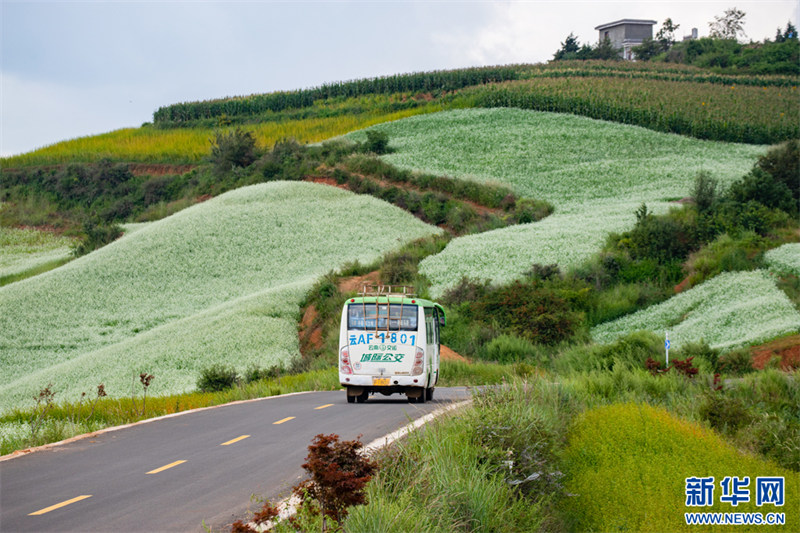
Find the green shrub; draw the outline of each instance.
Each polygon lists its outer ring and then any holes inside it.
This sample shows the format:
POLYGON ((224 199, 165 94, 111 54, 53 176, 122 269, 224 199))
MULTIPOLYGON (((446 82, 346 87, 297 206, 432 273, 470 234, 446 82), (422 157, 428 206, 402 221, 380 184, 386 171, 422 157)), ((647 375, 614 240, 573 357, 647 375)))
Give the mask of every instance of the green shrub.
MULTIPOLYGON (((247 369, 244 374, 243 377, 244 382, 248 384, 253 382, 277 378, 286 372, 281 365, 274 365, 266 369, 258 366, 252 366, 247 369)), ((237 381, 234 378, 234 383, 237 381)), ((228 386, 223 388, 229 388, 228 386)))
POLYGON ((448 210, 446 216, 446 224, 455 232, 459 234, 466 233, 468 228, 477 218, 477 213, 473 208, 465 204, 461 204, 453 207, 448 210))
POLYGON ((652 259, 661 262, 666 262, 685 258, 692 246, 689 235, 684 227, 672 217, 657 217, 649 213, 644 203, 636 213, 637 219, 636 226, 628 233, 631 244, 631 254, 634 259, 652 259))
POLYGON ((592 307, 587 317, 589 325, 592 326, 616 319, 627 314, 631 313, 664 299, 666 295, 664 290, 646 282, 637 283, 621 283, 604 290, 595 293, 592 307))
POLYGON ((754 450, 784 467, 800 472, 800 422, 780 416, 772 414, 757 418, 739 434, 744 434, 744 441, 754 450))
POLYGON ((697 211, 702 214, 710 213, 715 205, 719 198, 719 182, 715 179, 706 171, 701 171, 696 177, 692 196, 694 200, 697 211))
POLYGON ((594 370, 603 371, 618 369, 644 369, 647 358, 664 359, 663 342, 661 337, 651 332, 642 331, 630 334, 621 338, 610 344, 604 345, 576 345, 561 352, 553 362, 554 368, 560 373, 580 373, 594 370))
POLYGON ((757 259, 767 248, 768 242, 752 231, 745 231, 735 238, 726 233, 719 236, 712 242, 691 255, 686 264, 686 268, 690 273, 689 280, 692 287, 723 272, 730 272, 752 270, 759 266, 757 259))
POLYGON ((238 127, 228 132, 217 132, 211 142, 211 151, 208 158, 218 175, 225 174, 238 167, 243 168, 247 167, 257 159, 255 147, 255 139, 252 133, 238 127))
POLYGON ((495 361, 502 363, 519 362, 536 356, 537 352, 536 348, 530 340, 513 335, 504 334, 497 337, 491 341, 485 346, 486 356, 488 360, 495 361))
POLYGON ((522 199, 515 202, 513 210, 513 220, 519 224, 524 224, 538 221, 550 215, 553 211, 553 207, 546 202, 530 199, 522 199))
POLYGON ((380 270, 380 279, 391 285, 408 284, 413 284, 415 278, 418 272, 418 259, 408 252, 399 252, 388 256, 383 263, 380 270))
POLYGON ((415 432, 390 447, 380 458, 381 470, 368 488, 369 506, 354 508, 344 526, 347 531, 382 531, 386 532, 423 531, 535 531, 544 527, 547 506, 561 494, 560 476, 552 448, 558 436, 549 412, 530 408, 532 397, 539 394, 538 387, 529 387, 516 383, 509 387, 490 388, 475 397, 472 409, 427 425, 424 432, 415 432))
POLYGON ((735 349, 718 357, 718 366, 719 370, 727 374, 739 376, 754 371, 753 362, 753 357, 748 347, 735 349))
POLYGON ((536 343, 552 345, 570 337, 576 332, 581 320, 580 315, 571 308, 567 301, 553 290, 534 283, 524 283, 517 281, 508 285, 493 289, 482 299, 472 304, 472 316, 481 320, 491 320, 497 323, 499 328, 536 343))
POLYGON ((82 233, 82 239, 75 244, 72 248, 72 252, 75 257, 79 257, 85 255, 110 243, 122 236, 123 232, 121 227, 115 224, 108 224, 95 220, 91 220, 84 223, 82 233))
POLYGON ((202 370, 199 378, 197 382, 197 387, 200 392, 216 392, 225 390, 233 387, 238 384, 239 380, 238 374, 234 368, 221 364, 216 364, 202 370))
POLYGON ((792 192, 787 184, 777 179, 767 172, 756 166, 752 171, 730 186, 727 196, 740 204, 745 204, 750 201, 755 201, 769 208, 775 208, 790 213, 797 213, 797 204, 793 197, 792 192))
POLYGON ((388 146, 389 138, 387 133, 383 131, 374 129, 370 129, 366 131, 367 140, 364 145, 364 150, 379 155, 388 153, 388 146))
POLYGON ((765 155, 760 157, 757 163, 757 167, 771 175, 776 181, 785 184, 792 194, 794 201, 794 208, 797 209, 800 198, 800 165, 800 140, 791 140, 775 148, 770 149, 765 155))
POLYGON ((688 342, 684 343, 680 350, 673 356, 676 358, 688 359, 690 357, 694 358, 694 364, 703 367, 708 366, 700 369, 708 374, 719 369, 719 358, 720 350, 711 348, 709 344, 703 340, 699 342, 688 342))
POLYGON ((698 412, 702 419, 708 421, 711 427, 716 430, 723 433, 733 433, 741 427, 748 425, 751 421, 751 415, 741 399, 737 397, 727 395, 720 391, 705 394, 698 408, 698 412))

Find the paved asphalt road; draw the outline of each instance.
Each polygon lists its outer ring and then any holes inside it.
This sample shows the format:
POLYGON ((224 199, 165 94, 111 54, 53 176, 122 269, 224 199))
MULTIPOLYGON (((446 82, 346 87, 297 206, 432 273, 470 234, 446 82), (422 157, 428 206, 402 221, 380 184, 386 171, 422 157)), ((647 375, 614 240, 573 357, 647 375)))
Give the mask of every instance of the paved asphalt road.
POLYGON ((424 404, 408 404, 403 395, 373 396, 364 404, 347 404, 344 391, 318 392, 281 396, 194 412, 110 432, 0 462, 0 532, 70 532, 74 531, 119 532, 203 531, 205 526, 214 531, 229 531, 230 522, 247 517, 247 512, 261 507, 251 496, 279 499, 288 495, 290 488, 305 476, 301 466, 314 435, 335 433, 350 441, 362 433, 361 441, 366 444, 400 428, 409 422, 451 402, 469 398, 465 388, 437 389, 435 401, 424 404))

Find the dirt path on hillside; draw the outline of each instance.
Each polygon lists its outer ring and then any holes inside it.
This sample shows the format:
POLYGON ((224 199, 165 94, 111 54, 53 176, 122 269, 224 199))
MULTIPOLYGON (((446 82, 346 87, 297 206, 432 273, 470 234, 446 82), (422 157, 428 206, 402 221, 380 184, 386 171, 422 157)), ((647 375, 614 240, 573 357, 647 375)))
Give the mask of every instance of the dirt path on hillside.
MULTIPOLYGON (((479 215, 484 216, 491 214, 502 216, 504 210, 500 208, 490 208, 467 199, 459 198, 449 194, 439 191, 422 189, 405 183, 398 183, 359 174, 353 174, 361 178, 374 182, 385 188, 394 187, 423 194, 430 192, 434 194, 440 194, 469 206, 476 211, 479 215)), ((346 184, 339 184, 335 179, 325 176, 306 176, 304 180, 316 183, 324 184, 340 188, 346 190, 351 190, 346 184)))

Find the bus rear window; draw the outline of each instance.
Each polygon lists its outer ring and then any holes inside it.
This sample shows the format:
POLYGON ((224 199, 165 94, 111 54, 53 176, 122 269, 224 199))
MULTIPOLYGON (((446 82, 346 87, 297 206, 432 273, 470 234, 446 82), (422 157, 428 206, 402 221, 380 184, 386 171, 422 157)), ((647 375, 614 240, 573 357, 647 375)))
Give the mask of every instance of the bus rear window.
POLYGON ((356 303, 348 305, 348 330, 383 330, 396 331, 400 330, 411 331, 417 331, 417 317, 418 307, 414 305, 389 304, 381 303, 369 303, 363 304, 356 303))

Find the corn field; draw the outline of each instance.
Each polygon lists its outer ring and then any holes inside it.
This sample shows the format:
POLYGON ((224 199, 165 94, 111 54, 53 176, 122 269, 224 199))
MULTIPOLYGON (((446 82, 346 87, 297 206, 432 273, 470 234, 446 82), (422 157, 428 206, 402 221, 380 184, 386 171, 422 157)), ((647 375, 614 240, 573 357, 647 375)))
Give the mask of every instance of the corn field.
POLYGON ((790 87, 725 85, 694 82, 605 77, 568 77, 564 78, 544 78, 506 83, 466 90, 462 93, 475 107, 508 107, 582 115, 592 118, 640 126, 657 131, 675 133, 702 139, 753 144, 774 144, 800 136, 800 108, 797 104, 800 94, 796 85, 790 87))
POLYGON ((318 101, 341 97, 349 98, 372 94, 391 94, 409 92, 453 91, 465 87, 509 80, 517 79, 521 70, 515 66, 488 67, 396 75, 331 83, 309 89, 243 96, 198 102, 179 103, 159 108, 154 114, 154 123, 186 123, 201 119, 225 116, 231 117, 245 115, 249 116, 307 107, 318 101))

